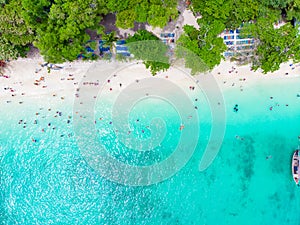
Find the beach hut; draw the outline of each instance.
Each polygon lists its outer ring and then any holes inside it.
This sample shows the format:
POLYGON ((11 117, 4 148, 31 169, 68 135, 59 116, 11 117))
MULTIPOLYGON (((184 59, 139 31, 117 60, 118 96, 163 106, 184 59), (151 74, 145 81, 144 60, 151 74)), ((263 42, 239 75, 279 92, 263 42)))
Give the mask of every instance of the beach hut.
POLYGON ((224 42, 227 47, 227 51, 224 52, 224 56, 227 58, 233 57, 234 56, 243 55, 247 53, 252 51, 254 48, 254 39, 250 35, 245 37, 241 35, 240 36, 241 31, 243 28, 244 24, 243 23, 240 27, 234 30, 230 29, 225 29, 220 35, 220 37, 222 37, 224 42))

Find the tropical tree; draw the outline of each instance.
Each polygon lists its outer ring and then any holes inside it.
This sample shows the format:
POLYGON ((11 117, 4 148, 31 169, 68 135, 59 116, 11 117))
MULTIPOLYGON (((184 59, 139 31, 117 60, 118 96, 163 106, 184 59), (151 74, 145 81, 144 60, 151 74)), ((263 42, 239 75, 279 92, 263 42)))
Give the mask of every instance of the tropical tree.
POLYGON ((138 22, 147 22, 148 13, 149 9, 149 5, 148 3, 143 1, 143 2, 140 3, 135 6, 137 7, 134 7, 135 11, 136 19, 135 17, 137 23, 138 22))
POLYGON ((34 28, 39 28, 44 29, 48 26, 47 22, 50 9, 53 3, 59 1, 51 0, 22 0, 17 2, 19 2, 19 7, 15 8, 20 11, 21 11, 23 17, 27 24, 34 28))
POLYGON ((300 62, 300 37, 298 34, 298 27, 294 27, 289 23, 286 24, 276 29, 273 24, 270 20, 270 18, 259 18, 256 23, 250 24, 246 28, 244 32, 247 32, 256 38, 257 43, 257 47, 255 51, 255 56, 253 60, 253 69, 257 70, 257 69, 261 68, 264 73, 271 72, 278 70, 281 64, 289 60, 293 60, 295 62, 300 62))
POLYGON ((111 49, 115 41, 119 40, 118 39, 116 36, 116 32, 112 31, 114 32, 107 33, 103 33, 102 35, 102 39, 105 41, 105 45, 110 47, 111 49))
POLYGON ((137 31, 134 35, 129 37, 126 42, 128 43, 140 41, 147 40, 159 40, 159 38, 152 33, 146 30, 141 30, 137 31))
POLYGON ((17 59, 20 55, 21 50, 17 48, 14 44, 11 43, 7 40, 1 36, 0 37, 0 60, 8 60, 17 59))
POLYGON ((295 0, 262 0, 261 3, 266 6, 269 7, 273 8, 274 9, 282 9, 286 8, 287 5, 294 1, 295 0))
POLYGON ((132 28, 134 27, 134 23, 136 18, 136 11, 135 13, 134 9, 128 9, 130 10, 125 10, 118 13, 116 21, 116 25, 117 27, 126 29, 128 28, 132 28))
POLYGON ((11 59, 15 59, 19 56, 24 56, 29 49, 29 45, 37 38, 34 33, 34 29, 26 23, 22 15, 22 11, 19 7, 19 1, 15 0, 12 0, 8 3, 3 5, 0 9, 0 59, 5 60, 11 59))
POLYGON ((161 5, 157 5, 153 4, 154 5, 150 5, 147 18, 147 22, 151 25, 155 27, 159 27, 162 28, 168 24, 169 20, 174 19, 177 17, 178 12, 176 8, 177 7, 165 7, 161 5))
POLYGON ((226 21, 233 9, 231 0, 220 1, 204 0, 193 0, 192 3, 193 10, 196 12, 200 12, 203 17, 204 18, 211 21, 216 19, 224 23, 226 23, 226 21))
POLYGON ((225 44, 223 43, 223 39, 217 36, 226 27, 221 22, 216 20, 210 23, 209 23, 202 19, 198 20, 200 28, 201 29, 197 29, 193 26, 189 25, 184 25, 184 32, 177 41, 176 54, 177 58, 184 58, 187 67, 192 69, 192 74, 199 72, 204 72, 212 69, 221 62, 222 57, 223 59, 222 53, 227 49, 225 44), (195 61, 197 57, 199 66, 195 61))
POLYGON ((226 19, 225 27, 230 28, 236 28, 238 27, 244 22, 252 21, 256 19, 259 15, 260 10, 263 8, 262 4, 257 0, 241 0, 237 1, 230 1, 232 2, 232 6, 231 11, 226 19))
POLYGON ((48 14, 47 27, 41 26, 37 30, 37 39, 34 43, 40 50, 41 53, 47 61, 56 63, 58 62, 71 61, 77 58, 77 56, 80 52, 84 52, 84 44, 89 40, 89 36, 85 32, 87 28, 94 29, 101 18, 97 15, 99 10, 95 5, 95 0, 81 0, 77 1, 73 0, 67 1, 55 1, 55 4, 52 4, 48 14))
POLYGON ((138 60, 142 60, 146 67, 149 68, 153 76, 154 75, 161 70, 164 71, 170 67, 169 58, 167 57, 168 47, 163 43, 152 33, 145 30, 139 30, 132 36, 127 39, 126 43, 130 52, 134 55, 134 58, 138 60))
POLYGON ((177 8, 177 4, 178 4, 176 0, 163 0, 165 1, 157 0, 144 1, 142 0, 126 0, 122 1, 116 0, 108 0, 107 6, 111 12, 116 13, 117 20, 116 21, 116 25, 121 28, 131 28, 134 26, 134 22, 147 22, 151 25, 155 27, 162 27, 166 26, 169 20, 176 19, 178 13, 177 8))
POLYGON ((294 1, 289 1, 286 8, 287 13, 287 17, 289 20, 293 20, 291 19, 296 18, 299 22, 300 18, 300 0, 292 0, 294 1))
MULTIPOLYGON (((132 1, 128 0, 121 0, 123 1, 117 0, 108 0, 106 5, 110 12, 120 12, 124 10, 130 9, 131 4, 129 3, 132 1)), ((138 3, 137 1, 136 3, 138 3)))
POLYGON ((235 28, 239 26, 242 22, 246 22, 254 19, 258 16, 260 8, 263 8, 264 6, 260 1, 256 0, 224 0, 220 1, 206 0, 193 0, 192 3, 193 10, 196 12, 199 12, 206 21, 210 21, 217 20, 221 22, 228 28, 235 28))

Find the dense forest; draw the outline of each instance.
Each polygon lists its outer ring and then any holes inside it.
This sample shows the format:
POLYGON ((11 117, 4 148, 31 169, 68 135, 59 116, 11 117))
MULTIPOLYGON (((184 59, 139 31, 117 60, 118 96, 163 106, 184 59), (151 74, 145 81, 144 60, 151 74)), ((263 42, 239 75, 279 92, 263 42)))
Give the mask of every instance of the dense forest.
MULTIPOLYGON (((38 48, 46 61, 57 63, 76 60, 78 54, 86 51, 85 44, 91 39, 86 30, 96 31, 98 35, 105 35, 105 28, 99 24, 107 14, 112 13, 116 15, 116 26, 120 28, 132 28, 135 23, 147 23, 155 27, 164 27, 172 20, 176 20, 179 14, 177 7, 179 3, 175 0, 49 0, 0 0, 0 60, 15 59, 20 56, 25 56, 31 45, 38 48)), ((199 30, 192 26, 185 26, 183 33, 177 42, 178 48, 176 52, 178 57, 185 57, 187 67, 191 68, 194 73, 212 69, 221 62, 226 46, 218 35, 226 28, 237 28, 243 23, 248 23, 243 30, 243 35, 250 35, 256 39, 256 49, 251 60, 254 69, 260 68, 265 72, 274 71, 279 69, 280 64, 289 60, 300 61, 300 37, 295 21, 300 21, 300 0, 193 0, 189 7, 194 13, 203 16, 198 20, 199 30), (187 57, 183 49, 187 49, 200 58, 207 67, 198 66, 193 57, 187 57), (272 25, 279 20, 288 22, 283 26, 277 29, 272 25)), ((164 59, 163 63, 154 64, 149 60, 145 60, 145 64, 150 68, 153 73, 161 69, 167 69, 169 65, 164 59)), ((134 36, 129 38, 128 42, 144 40, 141 35, 153 40, 159 39, 140 31, 134 36)), ((161 48, 164 52, 168 50, 158 45, 157 49, 161 48)), ((113 36, 107 36, 108 39, 115 40, 113 36)), ((143 59, 141 55, 137 59, 143 59)))
MULTIPOLYGON (((280 64, 289 60, 296 62, 300 62, 300 35, 296 21, 300 21, 300 0, 206 0, 193 0, 191 7, 195 13, 199 12, 202 17, 198 21, 200 28, 198 30, 190 26, 184 26, 185 33, 179 38, 178 45, 188 49, 198 56, 210 69, 219 64, 222 58, 221 53, 225 51, 226 47, 218 35, 224 28, 232 29, 237 28, 244 23, 243 35, 247 36, 249 35, 255 38, 256 47, 253 55, 251 59, 252 66, 255 70, 259 68, 265 73, 274 71, 279 69, 280 64), (274 24, 279 21, 286 21, 285 25, 275 29, 274 24)), ((192 70, 197 71, 198 66, 193 63, 185 62, 192 70)))
POLYGON ((116 25, 121 28, 129 28, 133 27, 134 21, 139 22, 146 22, 155 27, 164 27, 170 19, 175 19, 177 15, 177 0, 152 0, 148 1, 140 0, 40 0, 0 0, 1 7, 0 8, 0 46, 1 50, 0 55, 0 59, 14 59, 20 55, 24 55, 30 45, 32 44, 39 49, 45 60, 52 62, 63 62, 67 60, 71 61, 75 59, 79 53, 84 51, 84 44, 91 38, 86 34, 87 29, 94 30, 100 34, 104 32, 99 23, 107 13, 116 13, 116 25))

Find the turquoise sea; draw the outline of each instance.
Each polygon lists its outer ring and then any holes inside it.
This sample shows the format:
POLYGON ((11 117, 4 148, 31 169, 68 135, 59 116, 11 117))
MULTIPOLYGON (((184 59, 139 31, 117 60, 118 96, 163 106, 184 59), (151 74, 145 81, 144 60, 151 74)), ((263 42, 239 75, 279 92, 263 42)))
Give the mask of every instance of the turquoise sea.
MULTIPOLYGON (((12 98, 12 103, 6 103, 6 99, 1 99, 0 118, 0 223, 9 225, 18 224, 26 225, 39 224, 84 224, 88 225, 99 224, 186 224, 221 224, 237 225, 270 224, 277 225, 300 224, 300 189, 292 180, 290 164, 292 153, 298 145, 298 137, 300 133, 300 97, 300 78, 282 83, 277 80, 263 81, 254 86, 246 86, 242 92, 239 88, 230 88, 223 91, 226 111, 226 131, 222 146, 216 158, 206 170, 199 172, 199 164, 209 137, 211 125, 211 119, 208 106, 199 92, 194 92, 191 101, 200 98, 194 104, 198 106, 197 112, 199 119, 200 136, 194 154, 185 166, 173 176, 159 183, 148 186, 128 186, 116 183, 102 177, 97 170, 90 166, 82 155, 78 146, 73 124, 75 116, 82 116, 83 122, 86 115, 77 115, 74 111, 73 96, 66 96, 62 101, 60 94, 56 97, 38 96, 22 96, 22 105, 12 98), (233 107, 238 104, 238 111, 234 112, 233 107)), ((137 104, 132 110, 129 116, 130 134, 137 139, 145 140, 155 134, 149 125, 152 118, 161 118, 164 122, 164 129, 157 127, 155 132, 164 132, 164 138, 158 146, 151 151, 135 151, 119 142, 113 127, 115 122, 108 116, 109 98, 105 104, 99 100, 95 107, 95 129, 100 140, 112 156, 126 164, 139 165, 148 165, 165 160, 180 141, 180 136, 184 129, 180 131, 181 122, 174 107, 162 100, 149 97, 137 104)), ((148 142, 141 142, 140 149, 147 148, 141 144, 148 142)), ((137 146, 139 142, 130 144, 137 146)))

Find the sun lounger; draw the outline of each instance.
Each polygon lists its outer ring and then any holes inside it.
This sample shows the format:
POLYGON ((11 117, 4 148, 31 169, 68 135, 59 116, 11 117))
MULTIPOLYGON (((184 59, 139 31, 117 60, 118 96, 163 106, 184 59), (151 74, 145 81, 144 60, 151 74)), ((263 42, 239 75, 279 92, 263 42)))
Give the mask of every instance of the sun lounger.
POLYGON ((116 46, 116 50, 119 51, 128 51, 128 48, 125 46, 116 46))
POLYGON ((128 57, 130 56, 130 53, 128 52, 123 52, 119 54, 123 54, 121 55, 128 57))
POLYGON ((116 43, 116 45, 123 45, 127 42, 124 40, 118 40, 116 43))
POLYGON ((94 50, 90 47, 88 46, 85 48, 87 52, 94 52, 94 50))
POLYGON ((58 70, 63 69, 63 67, 55 65, 51 66, 53 67, 49 67, 54 70, 58 70))

